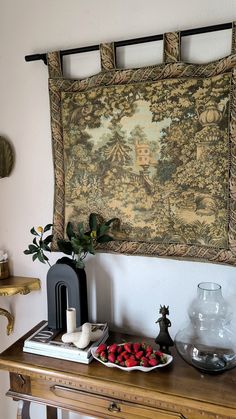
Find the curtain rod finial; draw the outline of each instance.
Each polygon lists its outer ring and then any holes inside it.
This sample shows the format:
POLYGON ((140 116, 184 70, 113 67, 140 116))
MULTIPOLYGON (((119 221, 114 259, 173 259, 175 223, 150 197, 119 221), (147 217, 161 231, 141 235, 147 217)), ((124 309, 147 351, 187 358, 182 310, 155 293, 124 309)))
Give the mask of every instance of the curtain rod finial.
POLYGON ((42 60, 46 66, 47 64, 46 54, 44 53, 42 54, 37 54, 29 55, 25 56, 25 60, 26 62, 35 61, 42 60))

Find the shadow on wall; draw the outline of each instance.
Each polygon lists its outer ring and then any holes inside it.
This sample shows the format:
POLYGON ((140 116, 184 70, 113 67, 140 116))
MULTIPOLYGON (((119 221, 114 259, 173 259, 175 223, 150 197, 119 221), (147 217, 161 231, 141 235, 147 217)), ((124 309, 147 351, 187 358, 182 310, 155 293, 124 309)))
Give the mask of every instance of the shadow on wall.
POLYGON ((88 294, 88 303, 89 317, 90 321, 101 322, 108 322, 110 328, 113 324, 114 320, 114 295, 112 279, 111 274, 107 272, 101 262, 99 257, 93 257, 87 262, 86 267, 87 282, 88 294))

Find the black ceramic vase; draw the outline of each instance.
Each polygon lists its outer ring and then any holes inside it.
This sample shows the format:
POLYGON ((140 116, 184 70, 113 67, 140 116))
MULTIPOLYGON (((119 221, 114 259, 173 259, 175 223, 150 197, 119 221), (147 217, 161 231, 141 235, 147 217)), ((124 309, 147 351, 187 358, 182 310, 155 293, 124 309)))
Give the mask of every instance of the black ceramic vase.
POLYGON ((52 329, 61 330, 66 330, 66 310, 68 307, 72 307, 76 308, 76 323, 77 327, 88 321, 87 285, 86 274, 85 270, 77 268, 72 260, 66 257, 63 257, 57 261, 57 263, 50 268, 47 275, 47 291, 48 313, 48 327, 52 329))

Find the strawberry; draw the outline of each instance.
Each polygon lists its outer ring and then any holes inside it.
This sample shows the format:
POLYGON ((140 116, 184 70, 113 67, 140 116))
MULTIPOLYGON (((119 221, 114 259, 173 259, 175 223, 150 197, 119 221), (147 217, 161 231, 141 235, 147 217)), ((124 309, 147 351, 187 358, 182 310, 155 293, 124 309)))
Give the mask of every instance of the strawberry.
POLYGON ((116 359, 116 363, 120 363, 124 361, 124 359, 122 355, 120 354, 119 354, 116 359))
POLYGON ((156 353, 152 353, 149 355, 149 359, 157 359, 157 358, 155 354, 156 353))
POLYGON ((107 350, 107 345, 105 344, 100 344, 97 349, 96 352, 96 354, 100 354, 102 352, 107 350))
POLYGON ((118 364, 121 366, 125 367, 125 363, 126 362, 122 361, 118 364))
POLYGON ((136 342, 134 343, 133 344, 133 351, 136 353, 140 351, 140 343, 136 342))
POLYGON ((122 346, 118 346, 117 349, 117 353, 119 354, 123 351, 123 347, 122 346))
POLYGON ((148 362, 150 366, 154 366, 158 365, 158 361, 156 359, 152 358, 151 359, 150 358, 148 362))
POLYGON ((114 353, 108 353, 108 361, 112 363, 115 363, 116 358, 114 353))
POLYGON ((132 367, 138 365, 138 361, 137 361, 133 359, 127 359, 125 362, 126 367, 132 367))
POLYGON ((148 358, 149 358, 152 353, 153 352, 148 351, 145 353, 145 357, 148 358))
POLYGON ((107 362, 108 358, 107 360, 107 353, 104 351, 103 350, 100 354, 100 358, 103 362, 107 362))
POLYGON ((124 357, 125 360, 129 358, 130 354, 126 351, 123 351, 120 355, 124 357))
POLYGON ((146 343, 144 342, 141 343, 141 348, 144 349, 146 348, 146 343))
POLYGON ((124 346, 125 351, 129 352, 130 354, 132 351, 132 344, 130 343, 125 343, 124 346))
POLYGON ((162 364, 166 363, 167 362, 167 358, 163 353, 163 355, 160 360, 162 364))
POLYGON ((129 356, 128 360, 129 359, 137 360, 136 359, 136 358, 134 354, 128 354, 129 356))
POLYGON ((166 363, 167 359, 164 353, 160 351, 155 351, 156 358, 160 360, 161 363, 166 363))
POLYGON ((141 359, 144 353, 143 351, 139 351, 135 353, 135 355, 136 359, 141 359))
POLYGON ((143 347, 141 348, 147 351, 153 351, 153 347, 151 345, 144 342, 142 342, 141 346, 143 347))
POLYGON ((110 345, 108 348, 108 352, 115 353, 117 349, 118 345, 114 343, 115 344, 110 345))
POLYGON ((163 352, 159 351, 155 351, 155 355, 160 358, 163 356, 163 352))
POLYGON ((141 358, 140 365, 144 367, 149 367, 149 363, 147 359, 146 359, 144 356, 142 360, 141 358))

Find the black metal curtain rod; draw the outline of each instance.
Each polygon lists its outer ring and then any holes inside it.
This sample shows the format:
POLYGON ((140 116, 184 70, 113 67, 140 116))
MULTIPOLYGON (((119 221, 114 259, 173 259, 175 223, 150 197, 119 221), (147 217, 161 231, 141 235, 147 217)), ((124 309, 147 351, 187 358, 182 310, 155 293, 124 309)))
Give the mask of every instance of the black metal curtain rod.
MULTIPOLYGON (((180 31, 181 37, 186 36, 194 35, 204 33, 224 30, 232 28, 232 22, 221 24, 216 25, 208 26, 180 31)), ((115 48, 120 47, 142 43, 158 41, 163 39, 163 33, 158 35, 148 36, 126 40, 114 42, 115 48)), ((63 50, 60 51, 61 56, 82 53, 99 50, 99 45, 91 45, 91 46, 75 48, 71 49, 63 50)), ((44 63, 47 64, 46 53, 38 54, 28 55, 24 57, 26 62, 32 61, 43 60, 44 63)))

